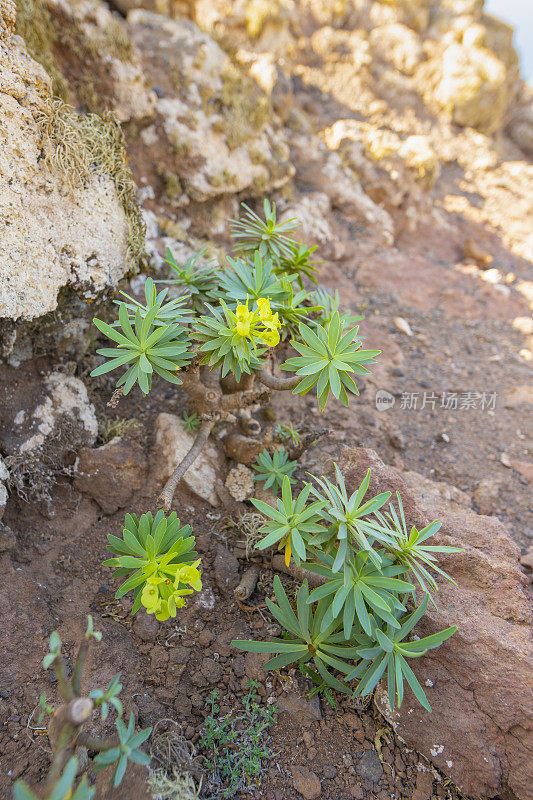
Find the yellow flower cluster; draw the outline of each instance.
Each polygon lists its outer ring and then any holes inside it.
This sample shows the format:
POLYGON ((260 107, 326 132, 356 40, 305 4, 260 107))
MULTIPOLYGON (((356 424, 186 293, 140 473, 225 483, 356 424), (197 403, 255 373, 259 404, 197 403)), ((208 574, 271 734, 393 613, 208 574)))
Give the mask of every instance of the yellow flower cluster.
POLYGON ((235 313, 236 319, 235 329, 239 335, 248 338, 254 343, 256 339, 261 341, 270 347, 274 347, 280 342, 280 337, 279 330, 282 326, 277 313, 273 313, 271 309, 269 300, 265 298, 257 298, 257 309, 253 311, 248 309, 248 298, 245 305, 238 305, 235 313))
POLYGON ((156 572, 148 578, 141 594, 141 602, 148 613, 154 613, 157 620, 163 621, 176 616, 177 609, 186 606, 185 596, 190 594, 194 591, 200 591, 202 587, 201 575, 198 569, 200 559, 192 563, 179 566, 173 579, 156 572), (180 588, 180 585, 187 585, 192 588, 180 588))

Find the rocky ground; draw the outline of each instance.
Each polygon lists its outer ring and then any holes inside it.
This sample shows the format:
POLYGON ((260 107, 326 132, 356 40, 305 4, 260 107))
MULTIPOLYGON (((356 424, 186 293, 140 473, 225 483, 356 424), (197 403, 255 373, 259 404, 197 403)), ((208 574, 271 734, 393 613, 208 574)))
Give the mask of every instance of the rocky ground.
MULTIPOLYGON (((0 346, 0 508, 4 508, 0 542, 3 571, 0 688, 0 784, 6 795, 17 776, 36 783, 50 763, 45 739, 27 723, 42 690, 52 699, 56 688, 40 666, 46 638, 57 627, 71 654, 90 612, 105 635, 92 663, 94 682, 105 682, 122 669, 125 700, 143 726, 171 716, 196 743, 211 689, 219 689, 223 711, 236 706, 254 678, 265 703, 274 700, 281 712, 269 743, 275 756, 266 766, 258 798, 369 798, 530 797, 531 755, 528 586, 533 565, 533 383, 533 244, 531 231, 533 184, 533 112, 507 26, 483 14, 481 0, 257 2, 47 0, 45 4, 0 0, 0 135, 0 346), (223 456, 215 439, 197 477, 192 470, 174 500, 179 516, 193 524, 204 567, 203 595, 171 624, 155 625, 147 615, 130 618, 128 601, 116 602, 108 570, 102 567, 106 534, 119 532, 126 509, 141 513, 153 505, 168 466, 161 448, 187 403, 180 391, 158 385, 146 401, 137 393, 110 407, 113 379, 91 379, 96 335, 89 319, 119 285, 140 296, 146 274, 162 277, 165 246, 182 260, 204 245, 214 258, 230 245, 227 224, 243 200, 259 208, 263 194, 275 200, 283 217, 299 216, 302 238, 318 245, 322 283, 339 291, 342 305, 363 314, 364 343, 383 352, 349 410, 331 403, 322 418, 311 399, 274 396, 269 417, 298 426, 326 425, 332 433, 300 461, 299 478, 341 457, 354 478, 371 463, 376 481, 410 496, 412 519, 442 517, 444 534, 468 550, 446 567, 459 580, 456 595, 444 590, 437 622, 458 623, 460 632, 422 666, 434 715, 414 714, 408 705, 393 719, 378 692, 369 707, 307 699, 305 681, 295 673, 264 674, 258 656, 236 654, 229 641, 244 636, 268 637, 272 625, 263 600, 271 594, 273 572, 263 565, 257 590, 247 603, 237 602, 232 592, 247 567, 244 534, 235 524, 250 505, 222 506, 211 485, 235 466, 223 456), (121 121, 124 140, 105 114, 108 109, 121 121), (73 105, 80 115, 65 110, 53 96, 73 105), (134 205, 134 180, 143 214, 134 205), (146 225, 146 255, 139 245, 146 225)), ((99 784, 99 797, 148 798, 143 774, 116 793, 99 784)))

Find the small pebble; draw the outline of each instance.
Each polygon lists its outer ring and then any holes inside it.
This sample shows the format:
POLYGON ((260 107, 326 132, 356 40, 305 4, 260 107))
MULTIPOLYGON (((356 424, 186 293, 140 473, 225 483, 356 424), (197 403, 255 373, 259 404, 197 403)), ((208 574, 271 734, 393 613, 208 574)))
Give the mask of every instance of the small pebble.
POLYGON ((502 453, 500 457, 500 461, 504 467, 505 466, 507 468, 511 468, 511 463, 508 455, 504 452, 505 453, 502 453))
POLYGON ((397 449, 401 450, 405 449, 405 438, 403 434, 400 430, 396 430, 389 434, 389 440, 391 445, 397 449))
POLYGON ((407 320, 402 317, 395 317, 393 320, 394 325, 398 331, 410 337, 414 335, 412 330, 407 320))
POLYGON ((358 765, 358 771, 362 778, 376 784, 381 779, 383 772, 383 767, 379 758, 378 754, 374 748, 365 752, 358 765))

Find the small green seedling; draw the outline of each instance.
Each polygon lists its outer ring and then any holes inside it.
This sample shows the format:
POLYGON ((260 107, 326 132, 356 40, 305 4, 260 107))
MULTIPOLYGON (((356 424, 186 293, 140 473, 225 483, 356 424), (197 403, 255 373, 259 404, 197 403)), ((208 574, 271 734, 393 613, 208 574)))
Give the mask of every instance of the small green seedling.
POLYGON ((287 476, 291 484, 295 482, 292 477, 296 467, 296 462, 289 460, 289 456, 287 452, 284 448, 278 448, 271 456, 266 449, 256 457, 256 463, 252 465, 258 474, 254 476, 254 481, 263 481, 265 490, 272 488, 276 494, 278 489, 282 487, 284 477, 287 476))

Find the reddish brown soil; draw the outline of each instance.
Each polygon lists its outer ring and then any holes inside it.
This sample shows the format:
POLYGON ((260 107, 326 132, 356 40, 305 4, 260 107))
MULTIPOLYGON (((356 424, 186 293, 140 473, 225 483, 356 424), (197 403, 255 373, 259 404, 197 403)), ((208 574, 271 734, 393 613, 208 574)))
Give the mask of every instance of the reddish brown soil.
MULTIPOLYGON (((339 240, 351 243, 347 258, 325 264, 321 280, 341 293, 343 306, 364 310, 366 318, 361 327, 367 345, 384 351, 372 376, 361 382, 361 397, 346 410, 332 401, 323 419, 333 432, 328 441, 304 457, 301 469, 319 469, 326 455, 334 455, 341 443, 374 447, 384 460, 458 487, 471 495, 474 508, 483 500, 485 513, 497 514, 524 549, 533 536, 533 498, 528 480, 502 463, 502 454, 515 461, 531 461, 531 404, 509 405, 510 391, 530 381, 531 367, 518 356, 524 338, 512 328, 513 318, 529 314, 524 298, 512 286, 506 295, 475 277, 458 271, 466 238, 482 239, 501 270, 531 280, 531 265, 504 247, 500 233, 458 212, 448 212, 449 231, 425 226, 401 233, 393 248, 383 248, 354 230, 337 211, 331 221, 339 240), (440 407, 443 392, 496 394, 496 408, 446 410, 440 407), (374 393, 383 388, 396 397, 394 408, 377 412, 374 393), (401 408, 402 393, 418 393, 418 410, 401 408), (406 318, 415 334, 410 337, 399 331, 392 320, 406 318), (435 394, 435 408, 420 408, 424 394, 435 394), (489 499, 476 493, 481 480, 491 489, 489 499)), ((244 609, 218 589, 213 564, 218 544, 234 547, 238 537, 223 516, 189 496, 178 494, 174 505, 181 518, 193 524, 203 561, 204 585, 214 592, 214 611, 193 603, 175 620, 154 629, 140 621, 133 624, 128 601, 114 601, 116 587, 104 566, 106 534, 119 533, 124 512, 103 518, 96 504, 77 493, 67 476, 58 476, 50 505, 26 502, 12 495, 3 520, 13 533, 6 533, 2 561, 2 606, 0 688, 0 786, 4 797, 18 776, 37 784, 49 766, 45 737, 29 730, 28 721, 42 691, 52 700, 57 700, 56 684, 39 666, 51 631, 58 628, 71 660, 88 612, 105 635, 93 656, 87 689, 104 684, 121 670, 126 708, 135 710, 142 725, 152 724, 164 716, 181 721, 187 737, 196 740, 204 719, 206 695, 217 687, 224 710, 232 709, 246 689, 245 677, 259 677, 261 697, 304 694, 306 688, 298 675, 267 676, 229 645, 232 638, 252 635, 267 638, 269 622, 261 603, 271 589, 272 573, 265 569, 257 592, 244 609)), ((415 753, 407 752, 388 730, 382 739, 383 774, 377 784, 363 780, 360 774, 361 756, 376 747, 376 734, 383 724, 370 709, 362 710, 339 698, 336 712, 321 702, 321 719, 302 727, 302 717, 283 714, 272 732, 271 746, 275 756, 267 766, 262 786, 253 796, 274 800, 297 798, 291 768, 306 765, 319 777, 326 800, 447 797, 455 791, 443 782, 429 780, 415 753)), ((158 387, 146 402, 135 392, 114 411, 106 407, 112 381, 87 382, 100 417, 137 417, 144 425, 143 441, 149 449, 156 413, 183 409, 185 399, 171 388, 158 387)), ((318 419, 313 400, 278 397, 272 401, 278 420, 302 424, 318 419)), ((459 192, 456 166, 446 166, 433 198, 459 192)), ((140 513, 154 506, 155 490, 152 486, 127 509, 140 513)), ((77 373, 86 379, 91 359, 78 364, 77 373)), ((144 795, 139 783, 128 797, 138 800, 144 795)), ((303 193, 309 188, 296 177, 295 188, 303 193)), ((37 368, 30 362, 20 370, 37 368)))
MULTIPOLYGON (((193 604, 172 623, 153 627, 146 616, 132 624, 129 601, 116 602, 109 570, 102 567, 107 533, 119 534, 123 513, 101 519, 95 504, 80 497, 67 484, 55 488, 53 518, 42 517, 32 505, 13 503, 6 518, 12 529, 21 532, 13 554, 4 556, 2 649, 8 656, 2 667, 2 769, 0 784, 6 793, 14 779, 21 776, 36 785, 45 774, 50 760, 46 751, 46 736, 27 728, 28 720, 42 690, 51 702, 57 698, 55 681, 39 667, 48 634, 57 627, 67 651, 67 667, 72 667, 76 643, 84 628, 86 613, 91 613, 105 637, 90 659, 86 688, 106 685, 115 673, 121 670, 126 707, 138 713, 140 725, 152 725, 165 716, 181 721, 186 737, 196 740, 206 712, 205 701, 213 687, 220 691, 222 713, 233 709, 247 690, 247 678, 259 680, 259 696, 279 701, 280 696, 294 698, 306 709, 305 684, 298 674, 266 675, 256 658, 237 653, 230 644, 232 638, 267 637, 270 621, 264 611, 264 595, 271 592, 273 574, 265 568, 260 579, 260 588, 244 608, 218 590, 213 564, 215 552, 220 542, 231 547, 238 537, 224 522, 222 516, 184 496, 177 498, 176 507, 195 527, 204 571, 204 587, 213 588, 216 611, 193 604)), ((357 771, 363 752, 375 749, 376 733, 384 723, 370 709, 363 711, 338 696, 336 711, 323 702, 309 704, 314 714, 321 707, 322 720, 309 721, 299 709, 294 715, 282 714, 272 731, 271 748, 275 756, 267 766, 261 789, 251 796, 276 799, 296 797, 290 768, 307 764, 322 782, 324 797, 346 800, 355 797, 411 797, 417 780, 419 758, 403 748, 388 729, 377 741, 382 746, 383 774, 376 784, 363 780, 357 771)), ((139 513, 150 506, 152 497, 140 496, 132 508, 139 513)), ((133 783, 131 799, 144 797, 140 783, 133 783)), ((435 783, 435 796, 446 797, 442 784, 435 783)), ((293 581, 286 579, 287 590, 293 590, 293 581)))

